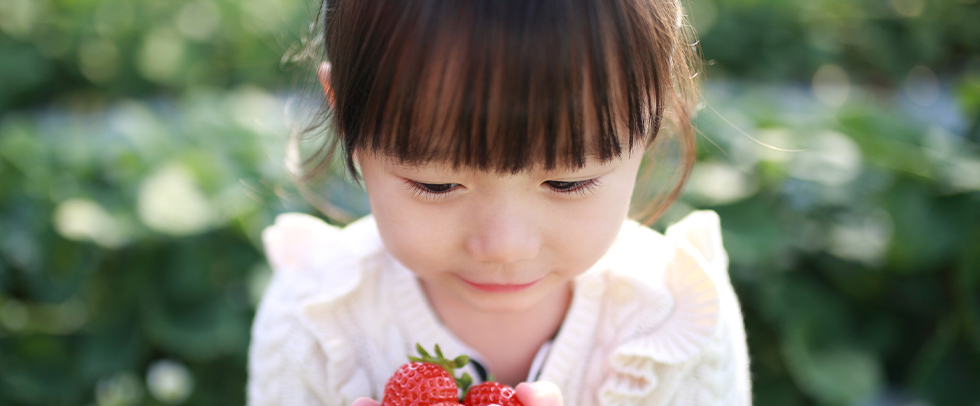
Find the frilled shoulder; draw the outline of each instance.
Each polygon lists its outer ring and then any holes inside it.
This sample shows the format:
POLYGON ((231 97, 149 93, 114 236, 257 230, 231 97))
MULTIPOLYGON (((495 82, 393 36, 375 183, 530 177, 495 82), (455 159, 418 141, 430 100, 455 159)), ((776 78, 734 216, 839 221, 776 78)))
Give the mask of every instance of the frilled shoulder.
POLYGON ((320 265, 325 254, 338 240, 341 229, 326 223, 320 219, 310 215, 301 213, 286 213, 278 216, 274 224, 263 230, 262 237, 267 258, 271 266, 277 271, 299 271, 320 265))
POLYGON ((340 296, 352 290, 359 284, 361 276, 359 264, 360 259, 382 249, 373 217, 369 216, 355 222, 342 229, 313 216, 300 213, 287 213, 278 216, 274 224, 263 231, 262 237, 267 259, 278 279, 292 279, 290 285, 298 289, 291 294, 295 300, 314 299, 321 301, 340 296))
POLYGON ((264 295, 253 324, 250 364, 249 396, 251 404, 308 404, 292 401, 304 396, 318 398, 318 404, 348 404, 355 398, 368 392, 369 385, 363 370, 355 367, 354 351, 341 336, 339 329, 341 314, 332 310, 341 308, 337 305, 352 297, 365 285, 365 260, 383 249, 373 218, 369 216, 355 222, 342 229, 307 214, 287 213, 277 217, 275 223, 264 230, 262 236, 268 262, 274 271, 270 284, 264 295))
POLYGON ((654 391, 663 377, 657 377, 658 365, 668 366, 681 364, 701 353, 718 330, 721 315, 720 302, 720 291, 727 282, 727 257, 721 244, 720 220, 714 212, 698 210, 674 225, 663 236, 637 225, 637 233, 645 232, 654 235, 643 238, 646 248, 633 247, 632 257, 634 262, 647 264, 643 266, 626 267, 627 271, 617 276, 627 278, 647 292, 645 310, 638 310, 638 316, 632 318, 636 325, 633 336, 615 348, 609 360, 613 374, 605 383, 600 391, 600 397, 605 404, 631 403, 647 397, 654 391))
POLYGON ((727 280, 728 256, 722 244, 722 236, 719 216, 713 211, 695 211, 682 220, 667 229, 666 236, 680 245, 696 253, 705 261, 707 266, 706 270, 713 276, 722 277, 727 280))

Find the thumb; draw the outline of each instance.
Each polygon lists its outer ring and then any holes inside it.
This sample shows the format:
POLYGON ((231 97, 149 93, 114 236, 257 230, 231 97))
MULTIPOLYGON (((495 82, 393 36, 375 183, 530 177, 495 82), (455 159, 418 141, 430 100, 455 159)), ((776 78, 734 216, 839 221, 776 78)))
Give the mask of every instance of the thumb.
POLYGON ((559 389, 555 384, 545 381, 538 381, 531 383, 521 383, 515 388, 516 396, 521 403, 526 406, 563 406, 562 396, 559 389))

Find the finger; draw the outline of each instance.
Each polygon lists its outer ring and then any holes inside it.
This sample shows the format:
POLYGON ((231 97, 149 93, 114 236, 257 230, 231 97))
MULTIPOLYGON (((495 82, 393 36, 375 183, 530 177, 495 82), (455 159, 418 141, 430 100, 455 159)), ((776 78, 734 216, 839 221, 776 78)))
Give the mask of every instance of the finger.
POLYGON ((522 404, 529 406, 562 406, 563 402, 559 388, 551 382, 542 381, 531 383, 521 383, 515 389, 516 395, 522 404))
POLYGON ((372 399, 364 397, 360 397, 362 398, 358 398, 353 402, 352 406, 378 406, 381 404, 380 403, 372 399))

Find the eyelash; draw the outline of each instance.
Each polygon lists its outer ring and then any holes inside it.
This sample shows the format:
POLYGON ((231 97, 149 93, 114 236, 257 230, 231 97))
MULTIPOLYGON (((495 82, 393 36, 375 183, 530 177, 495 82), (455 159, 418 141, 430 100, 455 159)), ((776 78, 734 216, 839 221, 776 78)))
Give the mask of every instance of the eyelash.
POLYGON ((417 197, 430 200, 434 200, 445 197, 459 186, 458 184, 429 184, 406 179, 406 184, 415 195, 417 197), (446 189, 439 189, 444 187, 446 189))
MULTIPOLYGON (((569 195, 574 194, 583 195, 587 192, 593 191, 600 183, 598 178, 585 180, 568 182, 564 181, 547 181, 545 182, 553 192, 563 195, 569 195)), ((433 199, 441 198, 446 196, 458 188, 459 184, 450 183, 448 184, 430 184, 409 180, 405 180, 408 186, 416 196, 433 199)))
POLYGON ((545 183, 556 193, 569 195, 571 194, 575 194, 584 196, 587 192, 592 192, 600 183, 598 178, 569 182, 563 181, 546 181, 545 183))

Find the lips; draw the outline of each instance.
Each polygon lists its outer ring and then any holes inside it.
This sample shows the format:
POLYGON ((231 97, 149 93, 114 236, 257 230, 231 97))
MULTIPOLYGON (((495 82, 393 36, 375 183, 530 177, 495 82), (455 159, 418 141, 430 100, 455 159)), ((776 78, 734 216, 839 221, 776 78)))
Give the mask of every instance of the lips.
POLYGON ((521 284, 486 284, 473 282, 460 277, 459 279, 469 286, 477 290, 489 293, 509 293, 523 291, 537 284, 541 279, 529 283, 521 284))

